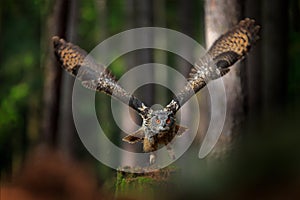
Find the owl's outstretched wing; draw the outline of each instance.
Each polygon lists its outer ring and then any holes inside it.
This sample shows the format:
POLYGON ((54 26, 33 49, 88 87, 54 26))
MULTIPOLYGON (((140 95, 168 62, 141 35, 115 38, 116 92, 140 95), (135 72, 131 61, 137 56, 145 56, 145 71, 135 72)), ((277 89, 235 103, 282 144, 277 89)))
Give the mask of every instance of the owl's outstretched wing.
POLYGON ((165 107, 175 112, 180 109, 181 106, 185 103, 196 93, 201 89, 210 81, 218 78, 224 75, 229 72, 229 67, 235 63, 243 58, 249 51, 252 45, 257 41, 259 37, 258 35, 260 27, 256 24, 254 20, 246 18, 237 25, 227 32, 219 37, 213 44, 204 57, 201 58, 196 62, 189 75, 188 82, 184 89, 165 107))
POLYGON ((56 57, 61 64, 64 69, 71 74, 81 81, 83 86, 92 90, 103 92, 114 97, 124 103, 128 105, 139 113, 139 114, 144 115, 148 107, 145 106, 144 103, 134 96, 125 91, 117 82, 114 77, 106 67, 100 64, 99 64, 82 49, 81 48, 58 37, 54 35, 53 39, 52 37, 56 57))

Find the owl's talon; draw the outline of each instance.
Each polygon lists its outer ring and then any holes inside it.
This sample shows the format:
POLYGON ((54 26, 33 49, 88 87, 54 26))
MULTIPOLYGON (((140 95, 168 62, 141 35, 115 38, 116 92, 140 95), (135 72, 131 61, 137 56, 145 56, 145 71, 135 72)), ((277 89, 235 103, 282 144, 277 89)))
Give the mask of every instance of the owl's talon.
POLYGON ((156 157, 154 154, 150 154, 150 160, 149 158, 150 165, 153 165, 155 163, 156 157))

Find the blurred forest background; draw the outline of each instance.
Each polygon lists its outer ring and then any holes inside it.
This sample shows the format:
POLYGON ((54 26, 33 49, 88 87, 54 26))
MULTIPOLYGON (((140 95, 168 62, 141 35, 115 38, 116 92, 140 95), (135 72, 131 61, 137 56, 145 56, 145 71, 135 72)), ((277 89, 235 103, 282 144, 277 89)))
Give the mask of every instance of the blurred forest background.
MULTIPOLYGON (((63 163, 45 149, 49 147, 68 161, 82 164, 94 174, 91 179, 95 186, 109 193, 114 193, 115 171, 100 163, 88 153, 77 135, 72 116, 72 89, 74 78, 63 72, 54 58, 51 40, 52 36, 57 35, 80 46, 88 52, 105 39, 115 34, 132 28, 148 26, 163 27, 179 31, 191 37, 204 46, 210 45, 213 40, 211 32, 220 34, 246 17, 255 19, 262 28, 260 40, 246 59, 239 63, 225 79, 228 101, 228 112, 224 132, 214 152, 207 158, 199 160, 198 153, 209 118, 209 103, 207 91, 203 91, 198 95, 201 111, 201 119, 199 133, 191 148, 173 164, 181 169, 174 182, 178 195, 174 192, 167 194, 179 198, 188 195, 214 198, 227 197, 249 199, 254 196, 269 198, 276 197, 300 197, 298 190, 300 186, 300 133, 299 129, 300 115, 300 0, 262 0, 189 0, 125 0, 29 0, 25 1, 13 0, 1 0, 0 7, 0 167, 2 185, 10 182, 26 169, 26 163, 35 163, 30 159, 42 161, 36 166, 47 168, 46 173, 42 170, 39 175, 54 174, 63 163)), ((188 62, 171 53, 157 50, 145 49, 129 53, 115 60, 109 67, 118 79, 124 73, 133 67, 144 63, 155 62, 172 66, 186 76, 191 66, 188 62)), ((140 146, 122 144, 120 135, 125 136, 113 121, 110 106, 110 97, 103 94, 96 95, 98 117, 105 132, 113 142, 123 148, 140 151, 140 146)), ((149 105, 155 103, 166 104, 173 94, 165 88, 155 85, 148 85, 136 90, 137 95, 149 105)), ((69 182, 84 181, 89 182, 88 178, 66 164, 62 174, 66 172, 77 174, 77 179, 69 182)), ((26 176, 35 175, 28 167, 26 176)), ((128 116, 124 115, 124 127, 128 116)), ((185 117, 189 117, 188 113, 182 113, 185 117)))

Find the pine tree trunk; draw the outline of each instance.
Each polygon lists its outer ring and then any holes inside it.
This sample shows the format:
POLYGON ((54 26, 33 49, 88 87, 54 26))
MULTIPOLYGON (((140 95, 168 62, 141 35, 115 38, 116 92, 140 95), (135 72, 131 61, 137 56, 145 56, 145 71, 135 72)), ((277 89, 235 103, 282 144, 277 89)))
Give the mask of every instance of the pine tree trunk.
POLYGON ((53 47, 51 39, 52 36, 57 35, 61 37, 65 37, 66 28, 68 12, 68 0, 57 0, 53 3, 54 7, 52 13, 49 17, 47 28, 46 37, 45 37, 48 42, 46 46, 47 50, 45 51, 47 52, 45 60, 45 73, 43 105, 42 130, 42 135, 41 141, 53 146, 57 146, 58 119, 60 101, 61 81, 61 70, 58 66, 58 64, 55 60, 53 52, 53 47))
MULTIPOLYGON (((73 157, 75 156, 76 142, 75 138, 77 137, 76 129, 74 123, 72 111, 72 94, 74 82, 74 78, 67 73, 68 72, 63 71, 62 76, 61 90, 60 97, 61 98, 60 105, 59 115, 58 119, 59 121, 58 136, 58 140, 59 146, 68 156, 73 157)), ((66 27, 66 40, 76 44, 77 33, 78 15, 79 10, 78 5, 78 0, 73 0, 69 2, 69 10, 67 18, 66 27)))
MULTIPOLYGON (((234 135, 237 134, 238 127, 243 119, 244 117, 244 95, 242 90, 241 77, 241 70, 242 64, 241 62, 230 68, 232 69, 230 71, 226 76, 223 77, 224 87, 225 85, 226 101, 225 105, 226 107, 226 117, 224 126, 220 137, 218 142, 213 151, 219 153, 226 151, 231 140, 234 135)), ((206 41, 207 47, 210 47, 212 44, 219 36, 238 23, 241 18, 242 14, 242 6, 240 1, 236 0, 205 0, 205 21, 206 41)), ((219 90, 223 90, 218 86, 213 85, 214 91, 219 90)), ((216 98, 217 101, 222 100, 222 96, 216 98)), ((222 102, 218 102, 217 105, 222 105, 222 102)), ((209 84, 215 84, 213 81, 209 84)), ((209 109, 211 105, 207 105, 209 109)))
MULTIPOLYGON (((122 126, 124 129, 129 131, 128 134, 132 134, 135 130, 135 124, 128 122, 130 121, 134 121, 138 123, 139 119, 139 117, 134 110, 128 108, 126 105, 121 105, 123 108, 121 114, 120 112, 122 122, 122 126), (130 116, 128 116, 128 113, 130 113, 130 116), (128 110, 129 109, 129 112, 127 112, 128 110)), ((126 25, 127 25, 126 29, 130 29, 135 27, 135 18, 136 18, 134 10, 134 0, 128 0, 126 4, 125 12, 126 18, 126 25)), ((125 70, 127 71, 136 66, 137 62, 135 58, 135 54, 127 54, 125 58, 126 66, 123 66, 127 69, 125 70)), ((128 150, 128 151, 137 152, 141 150, 141 144, 131 144, 124 142, 122 142, 122 148, 128 150)), ((122 158, 122 166, 126 166, 131 165, 135 162, 132 157, 130 158, 124 156, 126 155, 122 155, 121 160, 122 158)), ((129 87, 134 87, 136 83, 132 80, 126 84, 131 86, 129 87)), ((135 43, 134 38, 133 36, 131 41, 126 41, 129 43, 135 43)), ((125 136, 124 133, 123 136, 125 136)))

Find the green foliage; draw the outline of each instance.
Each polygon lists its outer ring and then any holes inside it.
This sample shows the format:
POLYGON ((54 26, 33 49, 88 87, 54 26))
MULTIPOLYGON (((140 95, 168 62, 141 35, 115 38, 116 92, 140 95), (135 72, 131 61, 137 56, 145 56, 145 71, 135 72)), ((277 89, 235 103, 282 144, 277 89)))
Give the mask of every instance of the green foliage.
POLYGON ((1 2, 0 31, 1 40, 0 43, 0 84, 0 153, 1 161, 0 170, 6 168, 12 158, 12 152, 23 152, 26 147, 24 143, 28 134, 26 131, 27 127, 28 113, 30 104, 29 99, 36 98, 40 102, 42 90, 42 72, 39 66, 40 56, 40 31, 41 23, 40 19, 42 15, 40 9, 42 5, 42 1, 19 1, 13 0, 11 1, 5 0, 1 2))
POLYGON ((107 5, 109 9, 109 10, 107 13, 107 24, 109 28, 108 31, 109 31, 109 35, 113 35, 119 33, 124 27, 125 22, 124 9, 126 5, 125 1, 113 0, 109 0, 111 1, 107 1, 107 5))
MULTIPOLYGON (((13 124, 14 126, 18 124, 18 122, 22 120, 21 116, 19 114, 20 107, 26 106, 21 104, 25 104, 24 103, 25 98, 28 96, 29 90, 28 85, 24 83, 20 84, 12 87, 9 92, 6 98, 1 101, 0 110, 0 127, 6 128, 9 129, 8 127, 13 124)), ((1 136, 5 131, 0 133, 0 138, 1 136)))
POLYGON ((87 0, 83 1, 80 1, 79 14, 79 22, 78 29, 79 43, 81 47, 87 50, 90 50, 95 47, 97 43, 95 42, 99 42, 101 38, 100 37, 102 33, 102 30, 100 30, 100 22, 101 24, 99 13, 98 11, 96 2, 93 0, 87 0))

